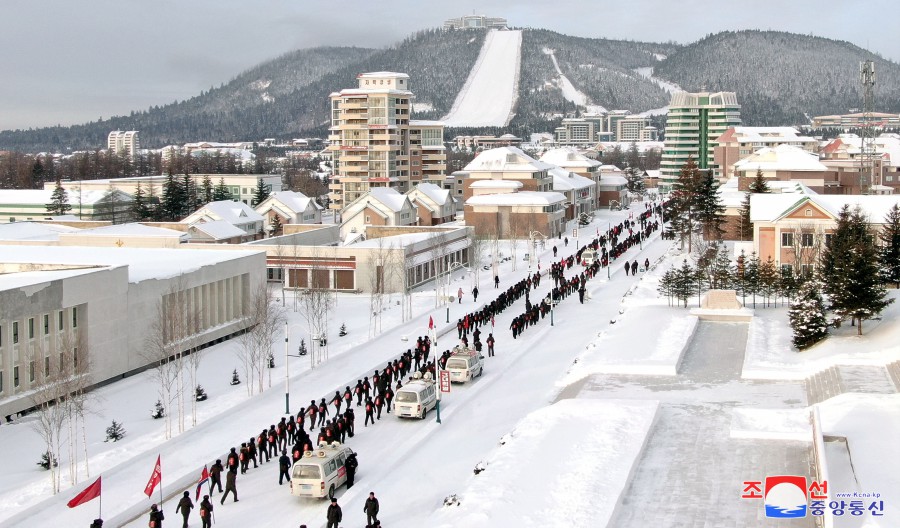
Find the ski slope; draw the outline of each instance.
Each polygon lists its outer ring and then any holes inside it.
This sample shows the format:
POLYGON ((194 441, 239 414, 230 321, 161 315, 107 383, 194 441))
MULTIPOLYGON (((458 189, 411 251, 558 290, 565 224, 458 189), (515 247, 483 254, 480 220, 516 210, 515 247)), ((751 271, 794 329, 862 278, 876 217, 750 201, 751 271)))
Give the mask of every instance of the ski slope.
POLYGON ((507 125, 512 116, 517 99, 522 35, 521 31, 493 30, 487 34, 482 48, 465 84, 456 99, 450 111, 442 120, 447 127, 503 126, 507 125))
POLYGON ((545 47, 542 52, 550 56, 557 74, 556 82, 566 100, 571 102, 580 107, 585 108, 588 113, 600 114, 608 112, 606 108, 600 105, 592 104, 589 97, 585 94, 577 89, 563 73, 555 56, 554 50, 545 47))

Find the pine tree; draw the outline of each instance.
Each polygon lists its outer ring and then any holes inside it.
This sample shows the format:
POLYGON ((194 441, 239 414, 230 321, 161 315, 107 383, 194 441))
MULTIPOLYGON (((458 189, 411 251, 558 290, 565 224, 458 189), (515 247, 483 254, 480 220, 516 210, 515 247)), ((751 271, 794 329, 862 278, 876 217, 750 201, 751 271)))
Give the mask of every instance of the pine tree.
POLYGON ((275 237, 273 236, 278 236, 282 234, 283 227, 280 216, 277 214, 275 214, 271 222, 269 229, 269 235, 275 237))
POLYGON ((239 377, 237 369, 234 369, 232 374, 232 378, 230 384, 232 385, 236 385, 241 383, 241 381, 239 377))
POLYGON ((728 289, 733 287, 734 277, 734 271, 728 251, 727 245, 721 244, 718 249, 710 270, 710 274, 712 278, 712 287, 716 289, 728 289))
POLYGON ((687 307, 688 300, 695 291, 694 285, 695 271, 685 258, 681 267, 674 270, 672 288, 672 293, 675 298, 684 303, 684 307, 687 307))
POLYGON ((745 195, 740 212, 740 240, 753 240, 753 227, 750 215, 750 209, 751 195, 761 193, 770 193, 770 188, 760 169, 758 169, 754 180, 750 182, 747 193, 745 195))
POLYGON ((251 204, 252 207, 256 207, 264 201, 269 197, 271 191, 269 186, 265 184, 262 178, 258 178, 257 184, 251 204))
POLYGON ((749 186, 749 193, 770 193, 771 191, 768 185, 767 181, 763 175, 761 169, 758 168, 754 179, 749 186))
POLYGON ((760 260, 754 250, 749 257, 744 260, 743 286, 746 294, 752 295, 753 299, 753 307, 756 308, 756 294, 761 291, 760 284, 760 260))
POLYGON ((55 457, 51 456, 49 452, 42 453, 40 461, 37 464, 45 470, 49 470, 51 467, 58 467, 58 462, 55 457))
POLYGON ((195 182, 189 174, 185 173, 183 177, 181 185, 183 194, 183 204, 181 214, 179 215, 180 219, 189 215, 199 208, 200 204, 200 200, 197 187, 195 182))
POLYGON ((625 175, 627 183, 627 188, 630 193, 643 197, 646 192, 644 183, 643 174, 636 166, 630 166, 625 170, 625 175))
POLYGON ((131 215, 137 222, 149 220, 149 211, 143 190, 140 182, 138 182, 135 189, 131 206, 131 215))
POLYGON ((199 197, 203 205, 214 201, 214 187, 211 181, 209 174, 204 174, 202 181, 199 197))
POLYGON ((115 442, 121 439, 125 436, 126 432, 121 424, 113 420, 111 425, 106 429, 106 438, 105 442, 111 441, 115 442))
POLYGON ((160 217, 165 221, 177 221, 181 219, 181 215, 185 207, 185 197, 182 185, 172 174, 169 174, 163 186, 162 197, 160 205, 161 211, 160 217))
POLYGON ((298 354, 302 356, 302 355, 306 355, 308 352, 307 348, 305 344, 305 340, 301 339, 301 342, 298 348, 298 354))
POLYGON ((339 336, 346 336, 348 333, 346 327, 346 326, 343 322, 342 324, 339 331, 339 336))
POLYGON ((805 282, 801 287, 795 300, 791 304, 788 314, 791 327, 793 331, 793 345, 800 350, 804 350, 825 338, 828 333, 828 327, 823 300, 820 293, 821 287, 820 280, 812 279, 805 282))
POLYGON ((224 178, 220 178, 220 179, 213 191, 213 201, 223 201, 232 200, 233 198, 232 194, 227 186, 225 185, 224 178))
POLYGON ((195 389, 195 400, 198 401, 204 401, 208 399, 208 396, 205 390, 202 386, 198 384, 195 389))
POLYGON ((823 253, 822 265, 825 283, 825 288, 829 296, 829 308, 842 319, 850 318, 852 322, 858 323, 858 335, 862 335, 862 320, 874 318, 894 300, 886 298, 887 292, 879 275, 877 252, 873 237, 869 232, 868 221, 858 206, 851 211, 846 204, 840 214, 831 242, 823 253))
POLYGON ((896 204, 894 204, 885 218, 885 224, 878 236, 882 242, 879 252, 880 277, 883 283, 888 284, 894 283, 896 288, 900 288, 900 207, 896 204))
POLYGON ((55 188, 51 195, 51 202, 46 205, 46 210, 49 215, 64 215, 71 211, 72 207, 69 203, 68 193, 61 184, 61 180, 57 178, 55 188))
POLYGON ((151 412, 151 417, 154 419, 159 419, 165 417, 165 409, 160 399, 155 404, 154 408, 151 412))
POLYGON ((721 240, 724 234, 723 225, 725 221, 724 215, 725 211, 721 196, 718 192, 719 184, 710 170, 703 172, 697 186, 695 196, 696 218, 702 229, 705 240, 721 240))
POLYGON ((693 231, 697 213, 696 206, 696 194, 702 175, 693 158, 689 157, 682 168, 679 175, 673 186, 670 199, 670 207, 665 217, 671 228, 672 232, 678 235, 682 245, 687 238, 690 249, 691 237, 693 231))
POLYGON ((778 287, 779 273, 776 264, 771 255, 765 260, 759 263, 758 274, 760 292, 764 295, 766 307, 768 306, 770 297, 774 295, 778 287))

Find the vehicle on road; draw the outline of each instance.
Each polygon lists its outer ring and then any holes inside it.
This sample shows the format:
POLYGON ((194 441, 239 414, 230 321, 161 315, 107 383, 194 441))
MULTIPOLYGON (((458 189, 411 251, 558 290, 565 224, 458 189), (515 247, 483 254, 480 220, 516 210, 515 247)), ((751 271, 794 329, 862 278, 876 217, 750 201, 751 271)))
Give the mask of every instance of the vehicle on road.
POLYGON ((447 360, 445 369, 450 373, 450 382, 464 383, 482 375, 484 366, 484 356, 473 349, 464 348, 457 346, 447 360))
POLYGON ((430 373, 426 373, 424 377, 417 372, 412 380, 396 391, 393 403, 395 416, 399 418, 407 417, 424 419, 430 409, 436 408, 437 400, 437 390, 430 373))
POLYGON ((318 448, 312 451, 308 451, 291 467, 291 495, 300 497, 329 498, 333 497, 336 489, 346 483, 346 459, 355 452, 338 442, 334 442, 330 444, 321 443, 318 448))

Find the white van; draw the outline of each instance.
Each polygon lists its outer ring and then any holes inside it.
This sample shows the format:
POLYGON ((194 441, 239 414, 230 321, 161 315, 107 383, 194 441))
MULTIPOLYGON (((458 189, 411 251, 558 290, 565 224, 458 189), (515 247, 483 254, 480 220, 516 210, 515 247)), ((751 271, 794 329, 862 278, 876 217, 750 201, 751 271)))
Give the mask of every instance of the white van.
POLYGON ((396 391, 393 402, 394 410, 394 415, 399 418, 404 417, 412 417, 424 419, 428 411, 436 407, 437 397, 436 387, 430 373, 426 373, 423 379, 420 373, 416 372, 413 381, 409 382, 396 391))
POLYGON ((583 265, 587 267, 592 265, 596 259, 596 252, 592 249, 587 249, 582 252, 581 258, 583 265))
POLYGON ((450 374, 450 382, 456 382, 463 383, 483 374, 484 356, 472 349, 465 349, 457 346, 448 359, 445 368, 450 374))
POLYGON ((322 443, 315 451, 309 451, 293 464, 290 475, 291 492, 292 496, 321 498, 328 497, 333 497, 336 489, 346 483, 346 470, 345 463, 347 459, 353 452, 350 448, 342 446, 339 442, 333 442, 329 444, 322 443))

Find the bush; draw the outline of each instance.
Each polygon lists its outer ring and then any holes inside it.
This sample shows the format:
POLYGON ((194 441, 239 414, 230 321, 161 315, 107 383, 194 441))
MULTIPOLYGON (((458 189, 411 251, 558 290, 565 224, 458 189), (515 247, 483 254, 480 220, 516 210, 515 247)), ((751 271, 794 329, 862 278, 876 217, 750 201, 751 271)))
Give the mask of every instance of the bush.
POLYGON ((241 381, 239 377, 238 372, 235 368, 232 375, 232 379, 230 383, 232 385, 237 385, 241 383, 241 381))
POLYGON ((126 434, 126 432, 121 424, 113 420, 111 425, 106 429, 106 438, 105 442, 111 441, 115 442, 123 438, 126 434))
POLYGON ((208 396, 202 386, 198 384, 195 390, 195 400, 198 401, 204 401, 208 399, 208 396))
POLYGON ((41 460, 37 464, 45 470, 49 470, 52 463, 52 467, 58 467, 58 462, 55 457, 51 457, 50 452, 46 452, 41 455, 41 460))
POLYGON ((153 410, 151 410, 151 417, 154 419, 159 419, 165 416, 165 409, 161 401, 162 400, 157 400, 157 401, 153 410))

